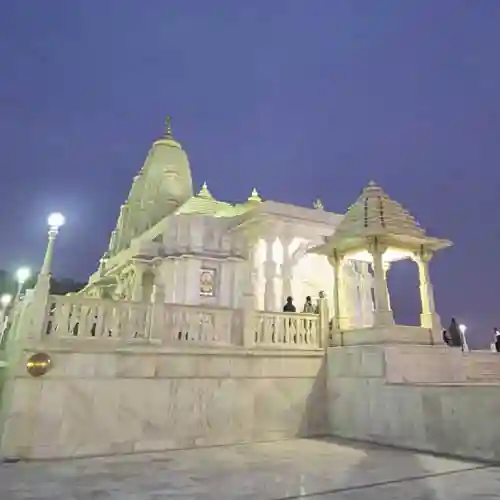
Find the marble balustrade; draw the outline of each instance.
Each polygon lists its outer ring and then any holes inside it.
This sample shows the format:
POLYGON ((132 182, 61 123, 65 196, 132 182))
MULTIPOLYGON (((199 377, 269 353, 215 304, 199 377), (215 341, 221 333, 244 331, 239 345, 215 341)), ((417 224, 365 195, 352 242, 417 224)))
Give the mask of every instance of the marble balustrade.
POLYGON ((150 305, 141 303, 95 299, 79 297, 57 296, 49 296, 42 333, 52 337, 78 337, 82 338, 101 337, 120 338, 126 340, 137 338, 147 338, 149 334, 150 305))
MULTIPOLYGON (((241 311, 236 309, 163 303, 159 304, 86 298, 74 296, 50 296, 48 300, 42 332, 42 338, 86 338, 117 339, 127 341, 138 339, 150 339, 166 344, 177 344, 242 345, 242 339, 238 333, 241 328, 241 311)), ((255 311, 255 337, 252 346, 312 349, 320 347, 319 318, 318 314, 275 313, 255 311)))
POLYGON ((255 344, 258 346, 274 346, 312 348, 316 348, 320 347, 319 331, 319 314, 295 313, 258 312, 255 336, 255 344))

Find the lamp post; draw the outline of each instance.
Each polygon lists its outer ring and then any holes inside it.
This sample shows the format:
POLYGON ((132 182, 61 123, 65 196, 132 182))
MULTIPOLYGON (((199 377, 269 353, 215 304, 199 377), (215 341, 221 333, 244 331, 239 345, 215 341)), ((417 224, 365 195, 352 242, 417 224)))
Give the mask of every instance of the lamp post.
POLYGON ((8 307, 12 300, 12 295, 8 294, 4 294, 0 296, 0 343, 6 326, 6 311, 8 307))
POLYGON ((59 232, 60 227, 64 225, 65 219, 61 213, 53 213, 48 216, 47 222, 49 227, 48 234, 48 241, 43 263, 42 267, 38 276, 35 288, 35 292, 38 296, 39 293, 49 293, 50 285, 50 277, 54 246, 56 238, 59 232))
POLYGON ((467 352, 471 351, 470 350, 467 343, 466 334, 467 327, 463 324, 460 324, 459 326, 459 330, 461 335, 462 345, 462 351, 467 352))
POLYGON ((53 255, 53 251, 56 238, 59 232, 60 227, 64 225, 65 221, 65 217, 60 213, 53 213, 48 216, 47 222, 49 227, 48 234, 48 240, 47 247, 42 267, 40 272, 40 276, 46 277, 50 275, 51 268, 53 255))
POLYGON ((14 300, 17 301, 19 298, 25 283, 31 276, 31 272, 30 268, 26 267, 22 267, 18 269, 17 270, 15 274, 17 285, 17 290, 16 295, 14 300))

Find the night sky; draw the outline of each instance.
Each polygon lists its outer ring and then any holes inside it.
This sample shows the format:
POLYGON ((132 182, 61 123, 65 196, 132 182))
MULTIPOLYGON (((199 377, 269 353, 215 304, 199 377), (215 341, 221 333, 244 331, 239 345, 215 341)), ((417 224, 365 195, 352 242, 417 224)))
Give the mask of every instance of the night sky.
MULTIPOLYGON (((446 325, 452 314, 468 325, 470 334, 487 338, 492 327, 500 323, 499 290, 500 90, 500 2, 496 0, 239 0, 3 0, 0 18, 0 239, 0 268, 14 269, 23 263, 36 268, 41 264, 46 240, 46 214, 61 210, 67 218, 56 248, 54 274, 86 279, 106 247, 119 210, 152 142, 162 133, 165 114, 173 115, 174 134, 189 153, 196 189, 205 179, 214 196, 227 200, 245 200, 255 186, 264 198, 308 206, 319 196, 328 210, 344 212, 367 182, 374 178, 395 200, 400 201, 432 235, 453 239, 455 246, 436 257, 431 267, 438 308, 446 325)), ((398 319, 415 321, 419 306, 415 264, 403 262, 390 271, 391 297, 398 319)))

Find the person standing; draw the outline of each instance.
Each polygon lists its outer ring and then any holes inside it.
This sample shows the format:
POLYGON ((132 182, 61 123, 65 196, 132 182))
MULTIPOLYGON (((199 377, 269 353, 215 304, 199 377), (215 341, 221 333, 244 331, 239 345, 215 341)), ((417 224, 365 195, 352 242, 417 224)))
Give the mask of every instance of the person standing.
POLYGON ((304 305, 302 313, 308 313, 310 314, 315 313, 315 308, 312 302, 311 296, 307 296, 304 305))
POLYGON ((494 338, 495 348, 497 353, 500 352, 500 331, 498 328, 494 328, 494 330, 495 340, 494 338))
POLYGON ((283 312, 288 312, 295 313, 296 311, 296 307, 293 303, 293 298, 290 296, 288 296, 286 300, 286 302, 283 308, 283 312))

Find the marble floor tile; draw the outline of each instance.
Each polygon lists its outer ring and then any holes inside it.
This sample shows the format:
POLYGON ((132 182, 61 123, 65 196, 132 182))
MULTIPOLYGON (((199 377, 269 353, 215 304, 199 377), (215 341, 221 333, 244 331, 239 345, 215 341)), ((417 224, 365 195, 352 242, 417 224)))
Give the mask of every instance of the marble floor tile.
POLYGON ((386 448, 325 440, 291 440, 277 442, 177 451, 163 453, 60 461, 7 464, 0 465, 0 500, 158 500, 169 499, 212 500, 239 499, 278 500, 306 498, 316 500, 334 499, 343 500, 380 500, 402 499, 443 500, 500 499, 500 467, 443 458, 386 448))

